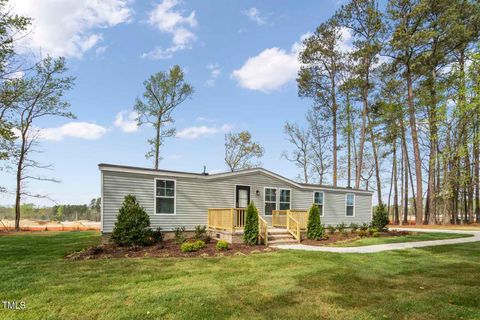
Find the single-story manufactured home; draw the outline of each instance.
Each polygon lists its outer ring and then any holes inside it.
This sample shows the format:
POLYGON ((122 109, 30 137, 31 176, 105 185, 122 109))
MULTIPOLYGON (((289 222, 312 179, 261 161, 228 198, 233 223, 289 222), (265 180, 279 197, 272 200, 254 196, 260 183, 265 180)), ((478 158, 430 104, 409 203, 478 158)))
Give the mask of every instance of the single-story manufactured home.
POLYGON ((285 228, 299 241, 301 230, 306 229, 307 211, 313 203, 319 205, 322 224, 335 225, 342 223, 369 223, 372 218, 372 192, 364 190, 300 183, 287 178, 263 168, 255 168, 216 174, 194 173, 152 169, 101 163, 99 167, 101 174, 101 195, 102 199, 101 222, 101 231, 107 234, 112 232, 118 212, 126 195, 130 194, 135 195, 139 203, 144 207, 150 218, 152 228, 160 227, 165 231, 171 231, 178 227, 184 227, 188 230, 193 230, 196 225, 206 225, 215 237, 234 241, 234 235, 242 232, 246 208, 249 202, 253 202, 258 209, 260 221, 265 231, 269 230, 285 228))

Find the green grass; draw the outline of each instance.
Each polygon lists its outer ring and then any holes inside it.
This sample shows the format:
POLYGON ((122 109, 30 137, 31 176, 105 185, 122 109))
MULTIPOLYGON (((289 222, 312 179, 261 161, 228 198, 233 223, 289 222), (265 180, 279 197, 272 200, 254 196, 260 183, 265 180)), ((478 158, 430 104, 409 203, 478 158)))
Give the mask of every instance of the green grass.
POLYGON ((0 310, 0 319, 177 319, 298 319, 480 319, 480 287, 477 282, 480 269, 480 243, 475 243, 386 252, 374 254, 343 254, 297 251, 292 250, 238 257, 180 259, 170 258, 136 258, 75 261, 64 261, 63 256, 72 251, 99 243, 99 234, 90 232, 66 232, 0 236, 0 296, 2 300, 25 301, 27 308, 21 311, 0 310))
POLYGON ((438 240, 458 238, 469 237, 473 235, 465 234, 457 234, 434 232, 424 232, 422 233, 416 233, 408 235, 403 236, 387 237, 372 237, 364 238, 352 241, 341 242, 333 243, 332 246, 341 247, 352 247, 383 244, 395 243, 410 242, 421 241, 438 240))

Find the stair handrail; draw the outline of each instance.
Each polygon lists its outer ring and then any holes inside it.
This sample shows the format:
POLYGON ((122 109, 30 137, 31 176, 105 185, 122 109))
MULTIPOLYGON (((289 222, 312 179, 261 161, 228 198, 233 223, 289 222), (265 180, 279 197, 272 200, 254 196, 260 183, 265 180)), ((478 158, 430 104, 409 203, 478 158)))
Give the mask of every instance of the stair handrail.
POLYGON ((260 239, 263 238, 264 244, 266 247, 268 244, 268 223, 265 219, 260 216, 259 217, 259 237, 260 239))
POLYGON ((299 221, 293 217, 289 209, 287 212, 287 229, 297 241, 299 244, 301 240, 300 227, 299 221), (291 227, 292 225, 292 229, 291 227))

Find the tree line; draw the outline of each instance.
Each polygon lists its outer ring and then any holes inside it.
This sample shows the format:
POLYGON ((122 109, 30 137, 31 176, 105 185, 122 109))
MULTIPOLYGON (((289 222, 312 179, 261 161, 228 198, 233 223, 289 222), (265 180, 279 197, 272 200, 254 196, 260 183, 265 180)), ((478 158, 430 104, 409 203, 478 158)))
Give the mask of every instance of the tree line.
POLYGON ((299 97, 310 99, 313 103, 306 116, 306 126, 286 122, 285 131, 295 150, 285 157, 302 169, 302 177, 305 182, 312 180, 323 183, 326 175, 331 176, 332 185, 337 186, 339 177, 346 179, 346 186, 375 189, 378 203, 388 205, 395 223, 407 223, 410 205, 412 206, 416 224, 431 223, 459 223, 480 221, 479 175, 480 59, 479 50, 480 6, 477 1, 459 0, 389 0, 383 9, 375 0, 352 0, 343 6, 304 41, 299 57, 301 67, 297 79, 299 97), (349 48, 345 48, 345 34, 351 36, 349 48))
MULTIPOLYGON (((51 206, 44 206, 40 207, 30 203, 24 203, 20 206, 22 218, 34 220, 57 221, 75 221, 79 220, 100 221, 101 207, 101 198, 93 198, 89 204, 76 205, 66 204, 62 204, 51 206)), ((0 206, 0 219, 15 219, 15 206, 0 206)))

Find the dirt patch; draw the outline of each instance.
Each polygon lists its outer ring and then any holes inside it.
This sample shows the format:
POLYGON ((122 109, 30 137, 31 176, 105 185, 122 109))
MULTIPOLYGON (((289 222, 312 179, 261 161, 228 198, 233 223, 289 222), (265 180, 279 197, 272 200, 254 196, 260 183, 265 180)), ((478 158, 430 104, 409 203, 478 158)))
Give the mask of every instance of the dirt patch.
POLYGON ((101 245, 67 255, 65 259, 74 260, 84 260, 104 258, 119 258, 142 257, 160 257, 164 258, 171 257, 210 257, 233 256, 242 256, 252 254, 270 252, 275 251, 275 249, 259 245, 255 246, 250 246, 243 244, 229 244, 228 250, 220 251, 216 250, 216 240, 206 244, 206 247, 194 252, 183 253, 180 249, 180 245, 171 240, 166 240, 163 243, 145 247, 137 247, 133 248, 121 247, 111 243, 101 245))
MULTIPOLYGON (((346 243, 355 241, 361 239, 359 235, 355 233, 351 233, 343 234, 337 232, 333 234, 326 233, 329 237, 328 239, 318 240, 310 240, 308 239, 302 240, 301 244, 319 246, 326 246, 337 243, 346 243)), ((387 232, 379 232, 377 237, 395 237, 400 236, 411 235, 413 232, 399 231, 391 231, 387 232)), ((370 237, 372 236, 367 236, 370 237)))

